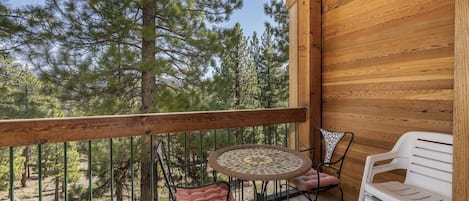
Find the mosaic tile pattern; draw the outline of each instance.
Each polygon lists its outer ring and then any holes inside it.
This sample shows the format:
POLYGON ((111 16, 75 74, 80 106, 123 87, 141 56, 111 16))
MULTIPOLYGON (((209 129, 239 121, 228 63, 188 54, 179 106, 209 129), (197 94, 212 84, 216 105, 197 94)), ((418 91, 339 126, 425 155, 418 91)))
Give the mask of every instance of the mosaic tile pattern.
POLYGON ((229 170, 245 174, 260 175, 274 175, 288 173, 292 172, 300 168, 303 164, 303 160, 299 157, 294 154, 280 150, 275 149, 259 148, 248 148, 244 149, 238 149, 230 150, 220 154, 216 160, 219 165, 229 170))

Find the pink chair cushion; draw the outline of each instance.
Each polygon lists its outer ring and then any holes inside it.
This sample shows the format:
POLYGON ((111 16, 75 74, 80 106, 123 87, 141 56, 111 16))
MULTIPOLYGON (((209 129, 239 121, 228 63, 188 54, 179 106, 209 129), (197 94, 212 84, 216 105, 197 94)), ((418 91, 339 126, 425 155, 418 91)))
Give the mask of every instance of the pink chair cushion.
POLYGON ((230 193, 230 198, 229 199, 230 201, 234 201, 234 199, 231 193, 227 184, 223 183, 215 183, 209 185, 197 188, 176 188, 175 196, 177 201, 226 201, 227 199, 227 194, 230 193))
POLYGON ((340 180, 337 177, 329 175, 325 173, 320 173, 319 176, 320 177, 319 182, 320 182, 318 187, 318 177, 317 172, 315 169, 311 168, 309 171, 301 176, 296 177, 288 181, 292 184, 295 185, 298 189, 303 190, 308 190, 315 189, 319 187, 321 187, 338 184, 340 180))

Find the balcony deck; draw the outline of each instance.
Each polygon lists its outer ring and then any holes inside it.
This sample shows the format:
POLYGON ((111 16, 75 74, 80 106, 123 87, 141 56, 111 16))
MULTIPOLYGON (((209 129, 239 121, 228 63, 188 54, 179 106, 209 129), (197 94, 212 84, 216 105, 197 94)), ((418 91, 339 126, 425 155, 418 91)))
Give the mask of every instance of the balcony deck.
MULTIPOLYGON (((198 164, 211 152, 221 146, 249 143, 273 144, 288 146, 294 143, 295 138, 294 131, 289 129, 291 123, 304 122, 306 117, 304 108, 286 108, 281 109, 200 112, 93 117, 51 119, 16 120, 0 120, 0 152, 9 154, 0 156, 2 160, 9 169, 8 190, 0 193, 0 200, 23 200, 50 199, 54 194, 54 182, 44 164, 51 159, 46 159, 46 152, 52 145, 58 154, 55 164, 59 164, 63 176, 58 177, 58 184, 64 192, 59 193, 64 200, 77 198, 91 200, 95 199, 98 190, 96 182, 96 168, 109 169, 109 183, 100 194, 113 201, 124 192, 115 190, 123 187, 117 185, 118 171, 122 171, 121 166, 116 162, 116 158, 128 160, 132 168, 124 171, 131 172, 139 171, 136 165, 138 160, 135 153, 139 145, 137 141, 150 137, 150 150, 158 139, 167 142, 175 170, 175 176, 179 178, 182 184, 196 185, 205 183, 207 179, 227 180, 226 176, 218 174, 214 177, 209 174, 210 170, 206 166, 198 164), (17 153, 28 148, 30 155, 36 162, 29 162, 33 169, 31 173, 32 177, 29 181, 30 188, 37 189, 28 193, 24 192, 19 180, 20 176, 14 170, 17 165, 15 158, 22 157, 17 153), (81 147, 81 183, 82 193, 78 195, 71 192, 73 185, 77 184, 72 178, 71 168, 69 164, 76 147, 81 147), (92 158, 95 149, 99 149, 105 153, 99 160, 114 161, 106 165, 100 165, 100 161, 92 158), (188 176, 189 167, 197 169, 199 177, 188 176), (275 129, 278 135, 271 134, 275 129)), ((130 200, 138 199, 141 190, 137 184, 142 176, 138 173, 123 182, 126 189, 124 197, 130 200)), ((241 188, 235 187, 242 193, 238 195, 238 200, 248 200, 252 193, 243 190, 250 187, 246 186, 241 188)), ((150 165, 152 181, 161 176, 159 171, 150 165)), ((151 185, 151 192, 164 186, 162 182, 158 182, 157 186, 151 185)), ((151 196, 166 197, 164 189, 151 196)), ((146 157, 153 158, 154 154, 146 157)))

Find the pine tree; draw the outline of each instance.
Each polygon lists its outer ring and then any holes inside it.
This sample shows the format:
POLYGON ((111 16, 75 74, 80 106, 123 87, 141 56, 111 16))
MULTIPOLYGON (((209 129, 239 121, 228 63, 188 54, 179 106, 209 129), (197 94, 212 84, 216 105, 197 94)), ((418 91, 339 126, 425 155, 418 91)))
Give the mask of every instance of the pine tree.
MULTIPOLYGON (((19 119, 34 118, 57 117, 63 116, 58 99, 52 96, 50 92, 51 87, 44 83, 26 68, 9 59, 0 59, 0 96, 0 119, 19 119)), ((45 158, 43 165, 46 169, 43 176, 54 176, 58 184, 59 180, 63 179, 63 174, 59 171, 64 169, 63 145, 44 145, 43 159, 45 158)), ((27 146, 21 149, 15 149, 15 177, 21 176, 21 185, 26 188, 30 163, 38 163, 36 155, 30 153, 37 153, 37 149, 27 146)), ((67 162, 69 178, 71 182, 76 181, 80 174, 78 168, 79 167, 78 154, 75 143, 68 143, 68 158, 67 162)), ((1 158, 9 158, 4 151, 1 158)), ((0 171, 0 177, 6 176, 4 171, 0 171)), ((57 198, 59 194, 57 186, 56 192, 57 198)), ((4 170, 5 164, 2 164, 4 170)))
MULTIPOLYGON (((2 160, 0 160, 0 189, 1 191, 5 190, 9 188, 10 166, 10 159, 9 161, 10 152, 9 148, 0 148, 0 158, 2 158, 2 160)), ((18 149, 14 148, 13 151, 13 163, 14 167, 13 168, 14 180, 19 180, 20 176, 23 172, 24 170, 23 165, 25 161, 25 157, 22 156, 22 149, 18 149)))
POLYGON ((284 63, 288 63, 289 55, 289 17, 287 7, 284 0, 270 0, 270 2, 264 5, 264 13, 272 19, 273 19, 273 23, 269 22, 265 22, 271 27, 275 40, 274 46, 278 54, 278 58, 280 62, 284 63))
POLYGON ((250 59, 250 54, 248 44, 248 38, 244 34, 242 29, 239 23, 236 23, 233 28, 224 31, 223 48, 220 54, 220 65, 215 68, 214 77, 213 75, 214 83, 213 87, 217 95, 218 105, 223 105, 225 109, 242 109, 255 108, 258 106, 254 99, 254 95, 256 92, 255 82, 256 84, 255 69, 253 63, 250 59))
POLYGON ((260 41, 259 48, 253 50, 257 51, 259 52, 253 53, 259 56, 255 59, 257 70, 258 84, 260 88, 260 93, 258 98, 261 104, 261 107, 265 108, 280 107, 285 106, 286 100, 286 94, 285 94, 287 85, 286 72, 286 68, 285 63, 280 62, 278 58, 279 52, 275 49, 275 45, 276 41, 273 34, 273 31, 269 24, 266 24, 265 29, 260 41))
MULTIPOLYGON (((190 84, 196 86, 200 83, 200 78, 206 71, 207 67, 213 64, 213 54, 218 48, 218 32, 207 27, 206 23, 216 23, 226 20, 231 12, 241 6, 241 0, 170 0, 157 1, 153 0, 134 1, 130 0, 119 1, 109 0, 93 1, 50 0, 42 10, 41 23, 29 23, 31 29, 43 39, 36 42, 28 41, 30 60, 41 73, 42 78, 55 86, 70 112, 84 110, 84 114, 111 114, 140 111, 142 113, 161 111, 157 106, 164 109, 164 103, 155 103, 155 97, 161 97, 164 87, 175 86, 175 93, 187 92, 179 88, 190 84)), ((141 161, 141 200, 150 200, 149 184, 149 169, 151 160, 142 156, 141 161)), ((149 156, 148 138, 144 138, 142 147, 144 156, 149 156)))
POLYGON ((15 15, 13 10, 6 5, 3 1, 0 1, 0 37, 1 41, 0 46, 0 57, 4 57, 9 56, 11 51, 15 49, 22 44, 17 41, 18 36, 15 36, 24 31, 25 31, 23 26, 17 21, 19 17, 15 15))
MULTIPOLYGON (((269 23, 265 23, 265 32, 262 34, 260 42, 255 38, 253 37, 251 51, 254 56, 253 58, 255 62, 257 75, 258 85, 260 92, 257 97, 261 108, 266 108, 285 107, 287 102, 288 94, 288 80, 286 72, 286 64, 279 59, 281 53, 275 48, 276 41, 271 27, 269 23)), ((278 131, 276 131, 274 126, 270 125, 271 126, 264 126, 264 143, 272 144, 278 137, 278 131)))
POLYGON ((65 185, 78 181, 81 175, 79 168, 79 154, 77 150, 76 142, 67 142, 66 146, 65 143, 47 144, 43 145, 42 152, 42 161, 41 161, 43 169, 43 177, 52 177, 54 182, 54 201, 62 200, 60 198, 65 196, 65 185), (65 174, 65 164, 67 165, 66 172, 68 181, 66 183, 64 182, 65 174), (67 147, 67 161, 65 161, 65 146, 67 147))

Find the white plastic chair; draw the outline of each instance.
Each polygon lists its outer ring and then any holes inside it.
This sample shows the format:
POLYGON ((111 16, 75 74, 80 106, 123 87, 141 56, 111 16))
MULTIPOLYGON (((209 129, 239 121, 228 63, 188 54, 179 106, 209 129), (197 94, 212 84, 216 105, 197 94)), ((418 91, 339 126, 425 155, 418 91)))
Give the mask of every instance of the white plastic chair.
POLYGON ((452 165, 453 139, 452 135, 432 132, 412 131, 403 134, 390 152, 368 156, 366 160, 359 198, 359 201, 370 200, 374 201, 379 200, 389 201, 406 200, 417 200, 421 201, 434 200, 442 201, 451 200, 452 186, 452 165), (393 181, 378 183, 373 183, 373 177, 377 174, 397 169, 406 169, 407 171, 404 183, 393 181), (375 162, 393 159, 389 163, 375 166, 375 162))

